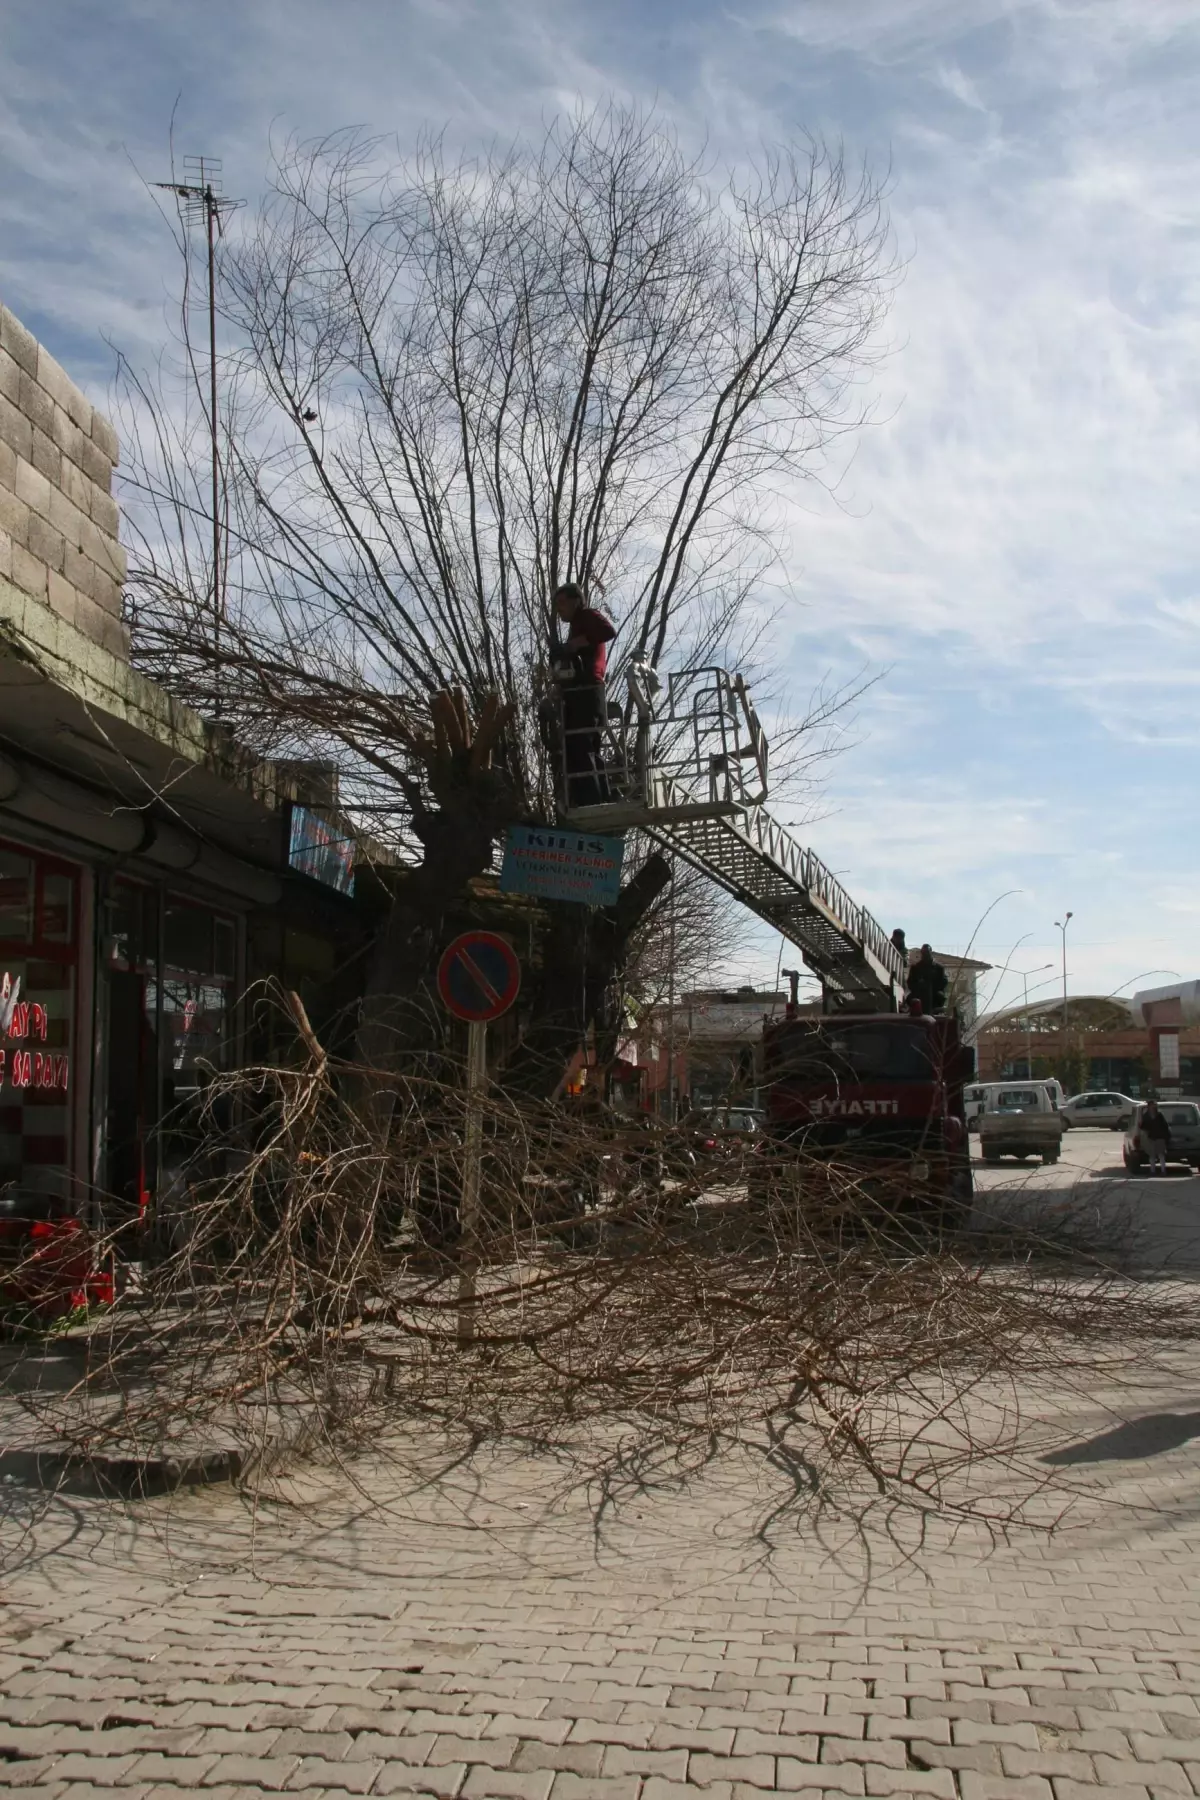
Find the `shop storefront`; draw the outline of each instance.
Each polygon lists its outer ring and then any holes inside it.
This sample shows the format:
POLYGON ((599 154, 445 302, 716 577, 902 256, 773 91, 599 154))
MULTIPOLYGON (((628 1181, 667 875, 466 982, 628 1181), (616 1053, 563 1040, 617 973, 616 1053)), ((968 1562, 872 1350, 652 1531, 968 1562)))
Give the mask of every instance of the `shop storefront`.
MULTIPOLYGON (((348 1017, 347 984, 361 979, 363 940, 354 883, 354 844, 339 816, 336 770, 321 761, 269 761, 133 667, 121 611, 123 552, 110 486, 119 451, 111 426, 39 347, 35 369, 23 372, 17 413, 81 454, 54 452, 60 486, 14 451, 0 467, 0 492, 47 529, 30 533, 18 569, 0 568, 0 1236, 9 1267, 32 1232, 52 1223, 69 1239, 83 1222, 106 1224, 143 1216, 166 1192, 201 1124, 203 1088, 243 1054, 248 1024, 257 1047, 267 1033, 243 1000, 248 976, 298 988, 317 1012, 327 989, 333 1019, 348 1017), (63 512, 75 518, 82 507, 88 536, 68 580, 57 560, 63 512), (50 387, 38 386, 43 367, 53 371, 50 387)), ((4 327, 31 348, 20 326, 3 313, 4 327)))
POLYGON ((173 1162, 183 1158, 206 1082, 236 1061, 240 1023, 236 999, 243 984, 243 929, 239 914, 169 885, 54 855, 28 842, 0 837, 0 1194, 11 1193, 109 1224, 144 1213, 173 1162))
POLYGON ((81 867, 0 838, 0 1191, 18 1184, 29 1193, 68 1205, 79 1193, 81 1169, 76 1088, 79 1073, 80 951, 82 915, 81 867))
POLYGON ((97 1186, 110 1211, 121 1217, 143 1212, 172 1163, 186 1154, 186 1138, 198 1120, 200 1091, 212 1075, 233 1065, 237 1049, 236 998, 240 968, 240 925, 237 916, 160 886, 122 876, 112 876, 102 883, 98 1012, 103 1125, 97 1186))

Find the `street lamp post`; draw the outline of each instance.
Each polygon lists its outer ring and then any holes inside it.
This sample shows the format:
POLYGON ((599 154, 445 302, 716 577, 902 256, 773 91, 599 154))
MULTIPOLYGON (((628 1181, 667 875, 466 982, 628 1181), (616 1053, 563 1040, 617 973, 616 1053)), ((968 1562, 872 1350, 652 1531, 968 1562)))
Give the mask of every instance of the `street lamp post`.
POLYGON ((1029 971, 1021 971, 1024 988, 1024 1010, 1027 1045, 1027 1079, 1032 1079, 1032 1035, 1028 1009, 1029 992, 1028 987, 1028 978, 1029 974, 1042 972, 1053 967, 1053 963, 1047 963, 1029 971))
POLYGON ((675 1083, 676 1039, 675 1025, 676 997, 675 985, 676 929, 674 866, 672 864, 672 880, 669 901, 669 943, 668 947, 669 969, 668 1019, 667 1026, 667 1115, 669 1124, 674 1124, 676 1112, 675 1083))
POLYGON ((1060 929, 1062 945, 1062 981, 1063 993, 1062 1038, 1064 1060, 1068 1053, 1068 989, 1066 947, 1066 936, 1068 924, 1074 915, 1069 909, 1061 921, 1055 921, 1056 928, 1060 929))

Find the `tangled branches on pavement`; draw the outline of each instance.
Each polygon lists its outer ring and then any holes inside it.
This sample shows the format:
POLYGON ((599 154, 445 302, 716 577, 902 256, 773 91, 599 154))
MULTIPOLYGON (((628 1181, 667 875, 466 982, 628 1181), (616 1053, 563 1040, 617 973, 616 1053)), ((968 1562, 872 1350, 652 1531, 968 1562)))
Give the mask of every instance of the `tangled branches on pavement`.
POLYGON ((304 1420, 307 1440, 345 1456, 415 1418, 543 1445, 589 1432, 677 1443, 800 1427, 813 1463, 866 1475, 877 1491, 943 1498, 950 1474, 1011 1443, 1007 1430, 986 1426, 982 1397, 1005 1384, 1090 1370, 1114 1348, 1191 1332, 1188 1310, 1095 1269, 981 1261, 895 1173, 883 1189, 851 1163, 762 1156, 753 1139, 699 1149, 686 1132, 597 1108, 484 1099, 478 1204, 473 1218, 459 1219, 468 1128, 462 1084, 444 1071, 398 1075, 330 1061, 310 1034, 304 1066, 249 1069, 219 1080, 209 1094, 206 1136, 114 1306, 83 1329, 80 1376, 67 1393, 27 1400, 56 1441, 81 1455, 167 1449, 218 1437, 247 1456, 304 1420), (240 1125, 220 1134, 214 1120, 234 1113, 240 1125))

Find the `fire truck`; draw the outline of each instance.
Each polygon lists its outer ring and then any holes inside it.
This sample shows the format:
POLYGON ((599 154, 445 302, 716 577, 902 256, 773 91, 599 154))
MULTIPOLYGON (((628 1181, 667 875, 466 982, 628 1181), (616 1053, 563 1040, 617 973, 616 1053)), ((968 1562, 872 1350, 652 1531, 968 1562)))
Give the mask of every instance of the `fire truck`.
POLYGON ((772 1162, 801 1155, 835 1162, 854 1174, 866 1192, 949 1225, 968 1212, 973 1191, 963 1088, 974 1075, 974 1053, 962 1044, 955 1015, 927 1016, 918 1009, 800 1016, 793 1000, 784 1018, 764 1024, 763 1079, 766 1103, 765 1159, 758 1185, 769 1184, 772 1162))
POLYGON ((582 760, 566 758, 560 784, 560 820, 596 831, 641 830, 672 856, 696 869, 794 944, 821 987, 821 1013, 801 1016, 795 971, 785 1018, 764 1025, 765 1151, 751 1188, 769 1180, 772 1164, 795 1162, 800 1153, 834 1162, 894 1196, 909 1196, 946 1219, 970 1206, 971 1173, 962 1086, 974 1076, 974 1052, 963 1045, 954 1014, 924 1014, 906 1001, 909 974, 906 950, 845 889, 814 851, 799 844, 768 810, 768 740, 741 674, 703 667, 670 676, 664 693, 655 670, 630 660, 626 705, 609 707, 596 757, 604 769, 605 797, 579 806, 571 791, 571 769, 582 760))

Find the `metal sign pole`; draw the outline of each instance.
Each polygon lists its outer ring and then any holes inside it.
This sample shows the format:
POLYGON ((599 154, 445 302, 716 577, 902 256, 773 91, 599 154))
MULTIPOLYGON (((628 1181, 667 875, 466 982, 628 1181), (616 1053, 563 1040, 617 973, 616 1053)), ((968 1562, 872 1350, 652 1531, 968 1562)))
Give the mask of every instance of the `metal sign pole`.
POLYGON ((484 1095, 487 1084, 487 1021, 501 1016, 513 1005, 520 988, 521 966, 510 944, 493 932, 473 931, 460 934, 447 946, 438 964, 437 989, 449 1013, 469 1025, 462 1168, 459 1210, 460 1254, 456 1336, 460 1345, 470 1345, 476 1329, 476 1285, 480 1254, 480 1200, 484 1095))
POLYGON ((460 1206, 460 1254, 458 1338, 461 1345, 474 1339, 477 1248, 482 1151, 483 1097, 487 1081, 487 1022, 472 1021, 468 1027, 468 1042, 463 1166, 460 1206))

